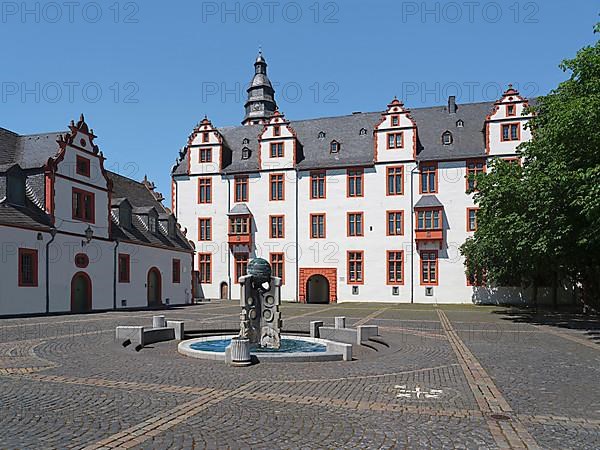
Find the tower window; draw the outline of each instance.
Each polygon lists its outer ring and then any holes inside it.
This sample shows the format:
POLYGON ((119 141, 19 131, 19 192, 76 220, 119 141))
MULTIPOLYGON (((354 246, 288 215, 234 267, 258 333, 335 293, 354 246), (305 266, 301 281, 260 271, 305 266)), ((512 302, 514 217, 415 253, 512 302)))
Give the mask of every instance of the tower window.
POLYGON ((453 142, 453 137, 451 132, 447 131, 442 134, 442 141, 443 145, 451 145, 453 142))
POLYGON ((338 153, 340 149, 340 144, 336 141, 335 140, 330 143, 330 152, 333 153, 338 153))

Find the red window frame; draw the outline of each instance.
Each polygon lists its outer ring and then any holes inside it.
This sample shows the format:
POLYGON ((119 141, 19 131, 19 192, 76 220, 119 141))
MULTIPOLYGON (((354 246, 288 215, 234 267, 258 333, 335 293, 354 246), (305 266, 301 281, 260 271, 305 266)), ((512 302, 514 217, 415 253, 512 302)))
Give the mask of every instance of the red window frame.
POLYGON ((516 116, 516 105, 514 104, 508 104, 510 105, 506 105, 506 115, 507 117, 511 117, 516 116), (512 113, 511 111, 512 108, 512 113))
POLYGON ((273 135, 276 136, 280 136, 281 134, 281 129, 280 125, 274 125, 273 130, 273 135))
POLYGON ((364 197, 364 169, 347 169, 347 197, 364 197))
POLYGON ((360 237, 364 236, 364 213, 360 211, 353 212, 347 212, 347 237, 360 237), (357 229, 358 225, 360 225, 360 230, 357 229), (356 221, 359 217, 361 221, 356 221))
POLYGON ((240 215, 236 216, 229 216, 229 235, 249 235, 251 232, 251 220, 249 215, 240 215))
POLYGON ((390 211, 386 211, 386 236, 400 236, 404 235, 404 210, 392 210, 390 211), (396 227, 398 218, 399 217, 400 223, 400 233, 397 232, 398 228, 396 227))
POLYGON ((420 194, 431 194, 438 193, 438 167, 437 163, 433 162, 429 162, 425 163, 421 163, 419 170, 420 174, 419 179, 419 190, 420 194), (431 185, 431 177, 433 177, 433 191, 431 185), (424 181, 426 182, 424 187, 424 181))
POLYGON ((397 132, 395 133, 387 133, 386 140, 386 146, 388 150, 393 149, 400 149, 404 148, 404 132, 397 132))
POLYGON ((79 155, 76 155, 76 173, 78 174, 89 178, 91 173, 91 163, 90 159, 84 157, 79 155))
POLYGON ((209 284, 212 283, 212 253, 198 253, 198 267, 199 277, 198 279, 199 283, 209 284))
POLYGON ((74 219, 88 223, 95 223, 95 195, 94 193, 77 188, 72 188, 72 219, 74 219), (91 209, 88 211, 90 217, 86 217, 88 214, 86 214, 85 207, 86 203, 91 206, 91 209), (77 216, 77 209, 81 214, 77 216), (76 202, 76 194, 79 196, 76 202), (89 200, 86 202, 86 198, 89 200))
POLYGON ((274 142, 270 143, 270 154, 271 158, 279 158, 284 157, 284 143, 282 142, 274 142))
POLYGON ((285 215, 269 215, 269 237, 272 239, 280 239, 285 238, 285 215))
POLYGON ((430 286, 439 284, 439 267, 438 250, 421 250, 420 253, 420 284, 424 286, 430 286), (431 275, 433 274, 433 281, 431 275), (426 259, 424 258, 426 255, 426 259))
POLYGON ((269 179, 269 195, 270 201, 281 201, 285 200, 285 191, 284 174, 280 173, 270 174, 269 179))
POLYGON ((417 231, 424 231, 443 230, 443 208, 426 208, 415 211, 415 222, 417 231), (427 217, 427 213, 431 213, 429 220, 432 226, 427 226, 428 219, 427 217), (435 213, 438 212, 437 216, 438 226, 435 226, 435 213), (420 219, 422 214, 422 220, 420 219))
POLYGON ((473 232, 477 230, 477 211, 480 209, 476 207, 472 207, 474 208, 467 208, 466 215, 466 231, 469 232, 473 232), (472 211, 474 214, 474 227, 471 226, 471 216, 470 218, 472 211))
POLYGON ((404 195, 404 166, 392 166, 386 168, 386 195, 390 196, 397 195, 404 195), (399 187, 399 192, 398 189, 398 179, 400 180, 399 187))
POLYGON ((321 239, 326 238, 326 213, 310 213, 310 222, 309 226, 310 230, 310 239, 321 239), (318 217, 323 217, 323 236, 318 235, 319 227, 318 217), (314 225, 313 227, 315 218, 317 221, 315 229, 314 225), (318 233, 314 233, 315 230, 318 233))
POLYGON ((521 141, 521 124, 518 122, 512 122, 514 123, 501 124, 501 142, 521 141), (514 126, 516 129, 516 135, 514 138, 512 131, 514 126), (505 129, 507 129, 508 133, 505 138, 505 129))
POLYGON ((234 256, 235 267, 234 268, 234 278, 236 283, 239 283, 239 278, 247 274, 247 267, 248 263, 249 255, 248 253, 235 253, 234 256))
POLYGON ((202 142, 205 143, 209 142, 209 132, 203 132, 202 135, 202 142))
POLYGON ((212 241, 212 218, 206 217, 198 217, 198 241, 212 241))
POLYGON ((19 248, 18 253, 18 287, 38 287, 38 249, 23 248, 19 248), (24 267, 24 258, 28 256, 31 260, 31 274, 27 274, 24 267))
POLYGON ((350 251, 347 251, 347 284, 356 285, 360 285, 364 284, 365 277, 364 270, 364 251, 360 250, 354 250, 350 251))
POLYGON ((400 118, 399 115, 392 115, 391 118, 391 126, 399 126, 400 122, 400 118))
POLYGON ((202 177, 198 179, 198 204, 212 204, 212 177, 202 177))
POLYGON ((119 253, 118 258, 118 283, 130 283, 130 254, 119 253))
POLYGON ((386 250, 386 280, 388 285, 404 285, 404 250, 386 250), (396 279, 399 272, 400 280, 396 279))
POLYGON ((180 283, 181 279, 181 263, 180 259, 178 259, 174 258, 173 260, 172 258, 172 283, 177 284, 175 283, 180 283))
POLYGON ((246 174, 241 176, 234 176, 234 202, 249 202, 249 178, 246 174))
POLYGON ((466 161, 466 191, 469 192, 476 189, 476 182, 473 178, 477 175, 482 173, 486 173, 486 163, 485 159, 472 159, 466 161), (477 167, 479 163, 482 167, 477 167))
POLYGON ((273 276, 281 278, 281 284, 283 285, 285 282, 285 258, 283 252, 271 252, 270 255, 270 262, 272 269, 272 274, 273 276))
POLYGON ((208 163, 212 162, 212 147, 203 147, 199 148, 199 163, 208 163))
POLYGON ((326 199, 326 171, 313 171, 310 175, 311 184, 310 187, 310 199, 326 199), (322 184, 322 192, 320 190, 322 184))

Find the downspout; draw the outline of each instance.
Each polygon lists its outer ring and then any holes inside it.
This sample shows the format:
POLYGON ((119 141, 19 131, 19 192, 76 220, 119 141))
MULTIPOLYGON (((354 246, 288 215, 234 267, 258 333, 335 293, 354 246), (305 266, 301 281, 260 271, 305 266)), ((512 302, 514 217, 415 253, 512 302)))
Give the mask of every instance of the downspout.
POLYGON ((117 253, 120 242, 118 238, 115 241, 113 264, 113 309, 116 310, 117 308, 117 277, 118 269, 117 271, 118 263, 118 253, 117 253))
POLYGON ((411 169, 410 176, 411 186, 410 190, 411 200, 411 304, 415 303, 414 302, 414 263, 415 245, 414 241, 415 237, 414 222, 415 218, 414 201, 414 182, 413 177, 418 168, 417 164, 413 169, 411 169))
POLYGON ((296 287, 296 293, 295 297, 297 302, 299 302, 299 245, 299 221, 298 216, 299 206, 298 202, 299 196, 299 173, 297 169, 295 171, 296 176, 295 197, 295 253, 296 287))
POLYGON ((56 228, 51 228, 50 232, 51 238, 46 244, 46 259, 45 263, 46 289, 45 297, 46 305, 46 314, 49 314, 50 304, 49 276, 49 247, 55 239, 57 232, 56 228))
MULTIPOLYGON (((227 266, 228 288, 228 300, 231 300, 231 292, 233 287, 231 280, 231 253, 229 248, 229 244, 227 242, 226 246, 227 256, 227 266)), ((227 211, 229 213, 231 206, 231 177, 227 177, 228 190, 228 194, 227 211)), ((229 217, 230 216, 226 215, 226 228, 227 234, 229 229, 229 217)), ((221 297, 221 293, 219 290, 219 297, 221 297)), ((221 289, 221 286, 218 287, 221 289)))

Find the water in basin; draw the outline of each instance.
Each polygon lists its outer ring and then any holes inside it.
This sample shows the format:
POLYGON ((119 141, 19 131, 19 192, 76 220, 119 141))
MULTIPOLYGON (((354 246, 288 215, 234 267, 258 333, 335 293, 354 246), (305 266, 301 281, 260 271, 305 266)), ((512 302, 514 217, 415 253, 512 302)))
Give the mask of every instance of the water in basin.
MULTIPOLYGON (((322 344, 310 342, 299 339, 289 339, 283 338, 281 341, 281 346, 279 350, 263 348, 256 346, 251 346, 251 353, 299 353, 326 352, 326 346, 322 344)), ((225 352, 226 347, 230 345, 231 339, 227 338, 225 339, 219 339, 197 342, 190 345, 190 349, 211 352, 225 352)))

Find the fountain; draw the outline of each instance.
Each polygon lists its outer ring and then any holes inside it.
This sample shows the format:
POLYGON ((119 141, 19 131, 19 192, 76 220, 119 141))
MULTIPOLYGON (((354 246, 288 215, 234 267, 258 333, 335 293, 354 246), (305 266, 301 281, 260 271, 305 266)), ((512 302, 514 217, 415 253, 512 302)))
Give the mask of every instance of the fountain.
POLYGON ((282 323, 279 309, 280 301, 281 279, 272 276, 270 264, 262 258, 255 258, 249 262, 246 276, 240 278, 241 291, 240 302, 241 309, 240 318, 240 332, 236 335, 228 335, 212 336, 182 341, 177 348, 179 352, 188 356, 207 359, 223 360, 235 366, 249 366, 254 360, 290 361, 351 360, 352 345, 313 337, 281 336, 282 323))

